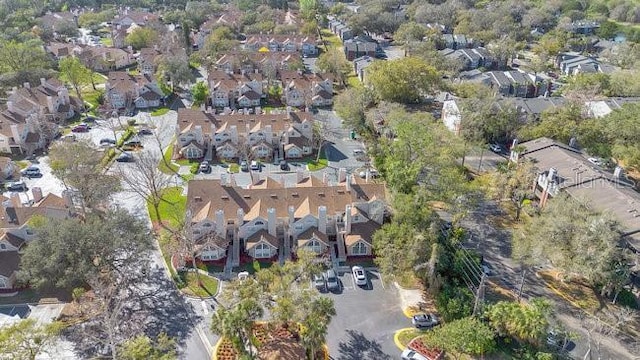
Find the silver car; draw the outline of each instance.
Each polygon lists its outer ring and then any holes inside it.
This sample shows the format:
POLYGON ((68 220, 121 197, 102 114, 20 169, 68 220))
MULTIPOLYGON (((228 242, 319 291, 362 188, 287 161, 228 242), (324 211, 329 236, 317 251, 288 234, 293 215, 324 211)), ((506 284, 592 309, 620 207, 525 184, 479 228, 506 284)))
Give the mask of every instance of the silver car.
POLYGON ((325 291, 326 289, 326 283, 323 274, 317 274, 313 276, 313 278, 314 286, 320 291, 325 291))
POLYGON ((339 281, 336 273, 334 269, 330 269, 326 271, 325 276, 327 289, 330 291, 337 291, 341 288, 340 287, 339 281))

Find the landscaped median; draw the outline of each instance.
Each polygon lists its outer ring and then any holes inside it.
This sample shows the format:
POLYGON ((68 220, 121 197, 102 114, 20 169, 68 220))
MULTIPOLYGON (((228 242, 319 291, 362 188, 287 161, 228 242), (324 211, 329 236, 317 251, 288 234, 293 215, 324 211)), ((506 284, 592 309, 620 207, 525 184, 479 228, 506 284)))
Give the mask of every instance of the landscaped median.
MULTIPOLYGON (((294 360, 309 359, 308 355, 297 334, 289 328, 277 325, 262 322, 258 322, 253 325, 254 346, 257 348, 258 358, 263 359, 294 360)), ((229 338, 221 337, 214 347, 212 360, 236 360, 240 357, 229 338)), ((326 345, 317 350, 315 360, 330 360, 328 348, 326 345)))

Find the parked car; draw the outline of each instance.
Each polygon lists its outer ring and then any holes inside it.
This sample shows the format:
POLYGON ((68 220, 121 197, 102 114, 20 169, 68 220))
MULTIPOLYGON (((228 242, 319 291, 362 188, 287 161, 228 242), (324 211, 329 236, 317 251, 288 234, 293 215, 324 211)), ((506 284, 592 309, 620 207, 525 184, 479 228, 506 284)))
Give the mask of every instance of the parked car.
POLYGON ((240 167, 241 171, 245 172, 249 171, 249 167, 247 162, 246 161, 242 161, 240 164, 240 167))
POLYGON ((206 173, 210 171, 210 166, 209 161, 205 160, 206 161, 201 162, 199 167, 199 171, 203 173, 206 173))
POLYGON ((325 279, 323 275, 324 274, 316 274, 318 275, 314 275, 313 278, 314 286, 320 291, 324 291, 326 290, 326 286, 325 279))
POLYGON ((115 139, 107 138, 103 138, 99 140, 100 145, 114 145, 116 144, 116 140, 115 139))
POLYGON ((151 130, 147 128, 143 128, 138 131, 138 135, 151 135, 153 134, 152 130, 151 130))
MULTIPOLYGON (((375 178, 379 177, 379 173, 377 170, 373 169, 369 169, 369 174, 371 178, 375 178)), ((365 177, 366 179, 366 171, 362 171, 360 172, 359 173, 359 177, 364 179, 365 177)))
POLYGON ((26 184, 22 181, 15 181, 17 182, 12 182, 7 186, 7 190, 12 191, 25 191, 28 189, 27 188, 26 184))
POLYGON ((326 286, 329 291, 337 291, 341 288, 340 287, 339 281, 336 273, 334 269, 330 269, 326 271, 325 276, 326 282, 326 286))
POLYGON ((503 148, 498 144, 490 144, 489 147, 489 149, 495 153, 501 153, 503 152, 503 148))
POLYGON ((438 325, 439 324, 439 320, 438 319, 435 315, 422 313, 423 314, 417 314, 412 317, 412 324, 417 328, 430 328, 438 325))
POLYGON ((116 159, 117 162, 132 162, 134 159, 132 155, 130 153, 126 152, 122 152, 116 159))
POLYGON ((80 123, 72 128, 71 131, 74 132, 78 133, 79 132, 88 132, 90 128, 86 123, 80 123))
POLYGON ((426 357, 409 348, 407 348, 402 352, 401 356, 401 360, 431 360, 426 357))
POLYGON ((34 166, 30 166, 25 169, 21 171, 21 175, 26 177, 29 178, 38 177, 42 177, 42 173, 41 173, 39 168, 34 166))
POLYGON ((142 148, 142 144, 141 141, 137 140, 131 140, 126 142, 125 141, 124 146, 127 147, 138 148, 142 148))
POLYGON ((586 159, 593 164, 599 166, 603 166, 605 163, 603 159, 602 158, 598 158, 593 157, 586 159))
POLYGON ((281 160, 283 161, 280 161, 279 165, 281 170, 285 171, 289 170, 289 166, 287 162, 285 160, 281 160))
POLYGON ((353 266, 352 269, 352 273, 355 280, 356 285, 361 286, 366 286, 368 283, 366 272, 363 267, 359 266, 353 266))
POLYGON ((260 166, 259 162, 258 162, 254 160, 255 161, 251 161, 250 169, 253 170, 260 170, 260 166))

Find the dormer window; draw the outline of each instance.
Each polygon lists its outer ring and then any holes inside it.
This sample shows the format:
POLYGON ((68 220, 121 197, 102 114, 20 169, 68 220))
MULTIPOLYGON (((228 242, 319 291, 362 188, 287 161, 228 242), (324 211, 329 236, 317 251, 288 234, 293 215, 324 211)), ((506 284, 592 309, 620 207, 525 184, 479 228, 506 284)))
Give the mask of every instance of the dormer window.
POLYGON ((255 224, 257 226, 264 225, 264 222, 260 221, 256 221, 255 224))
POLYGON ((5 250, 7 249, 6 244, 2 243, 0 243, 0 250, 5 250))

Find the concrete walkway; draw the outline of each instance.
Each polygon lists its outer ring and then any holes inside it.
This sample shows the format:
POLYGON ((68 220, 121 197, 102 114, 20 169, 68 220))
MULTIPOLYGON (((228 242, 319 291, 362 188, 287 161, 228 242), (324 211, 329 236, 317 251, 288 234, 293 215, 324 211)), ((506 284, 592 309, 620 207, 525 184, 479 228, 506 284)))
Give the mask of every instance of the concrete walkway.
POLYGON ((421 309, 425 305, 424 299, 424 295, 423 290, 419 289, 405 289, 400 286, 397 282, 394 282, 394 285, 398 290, 400 297, 400 301, 403 312, 408 318, 411 318, 413 314, 421 309))

